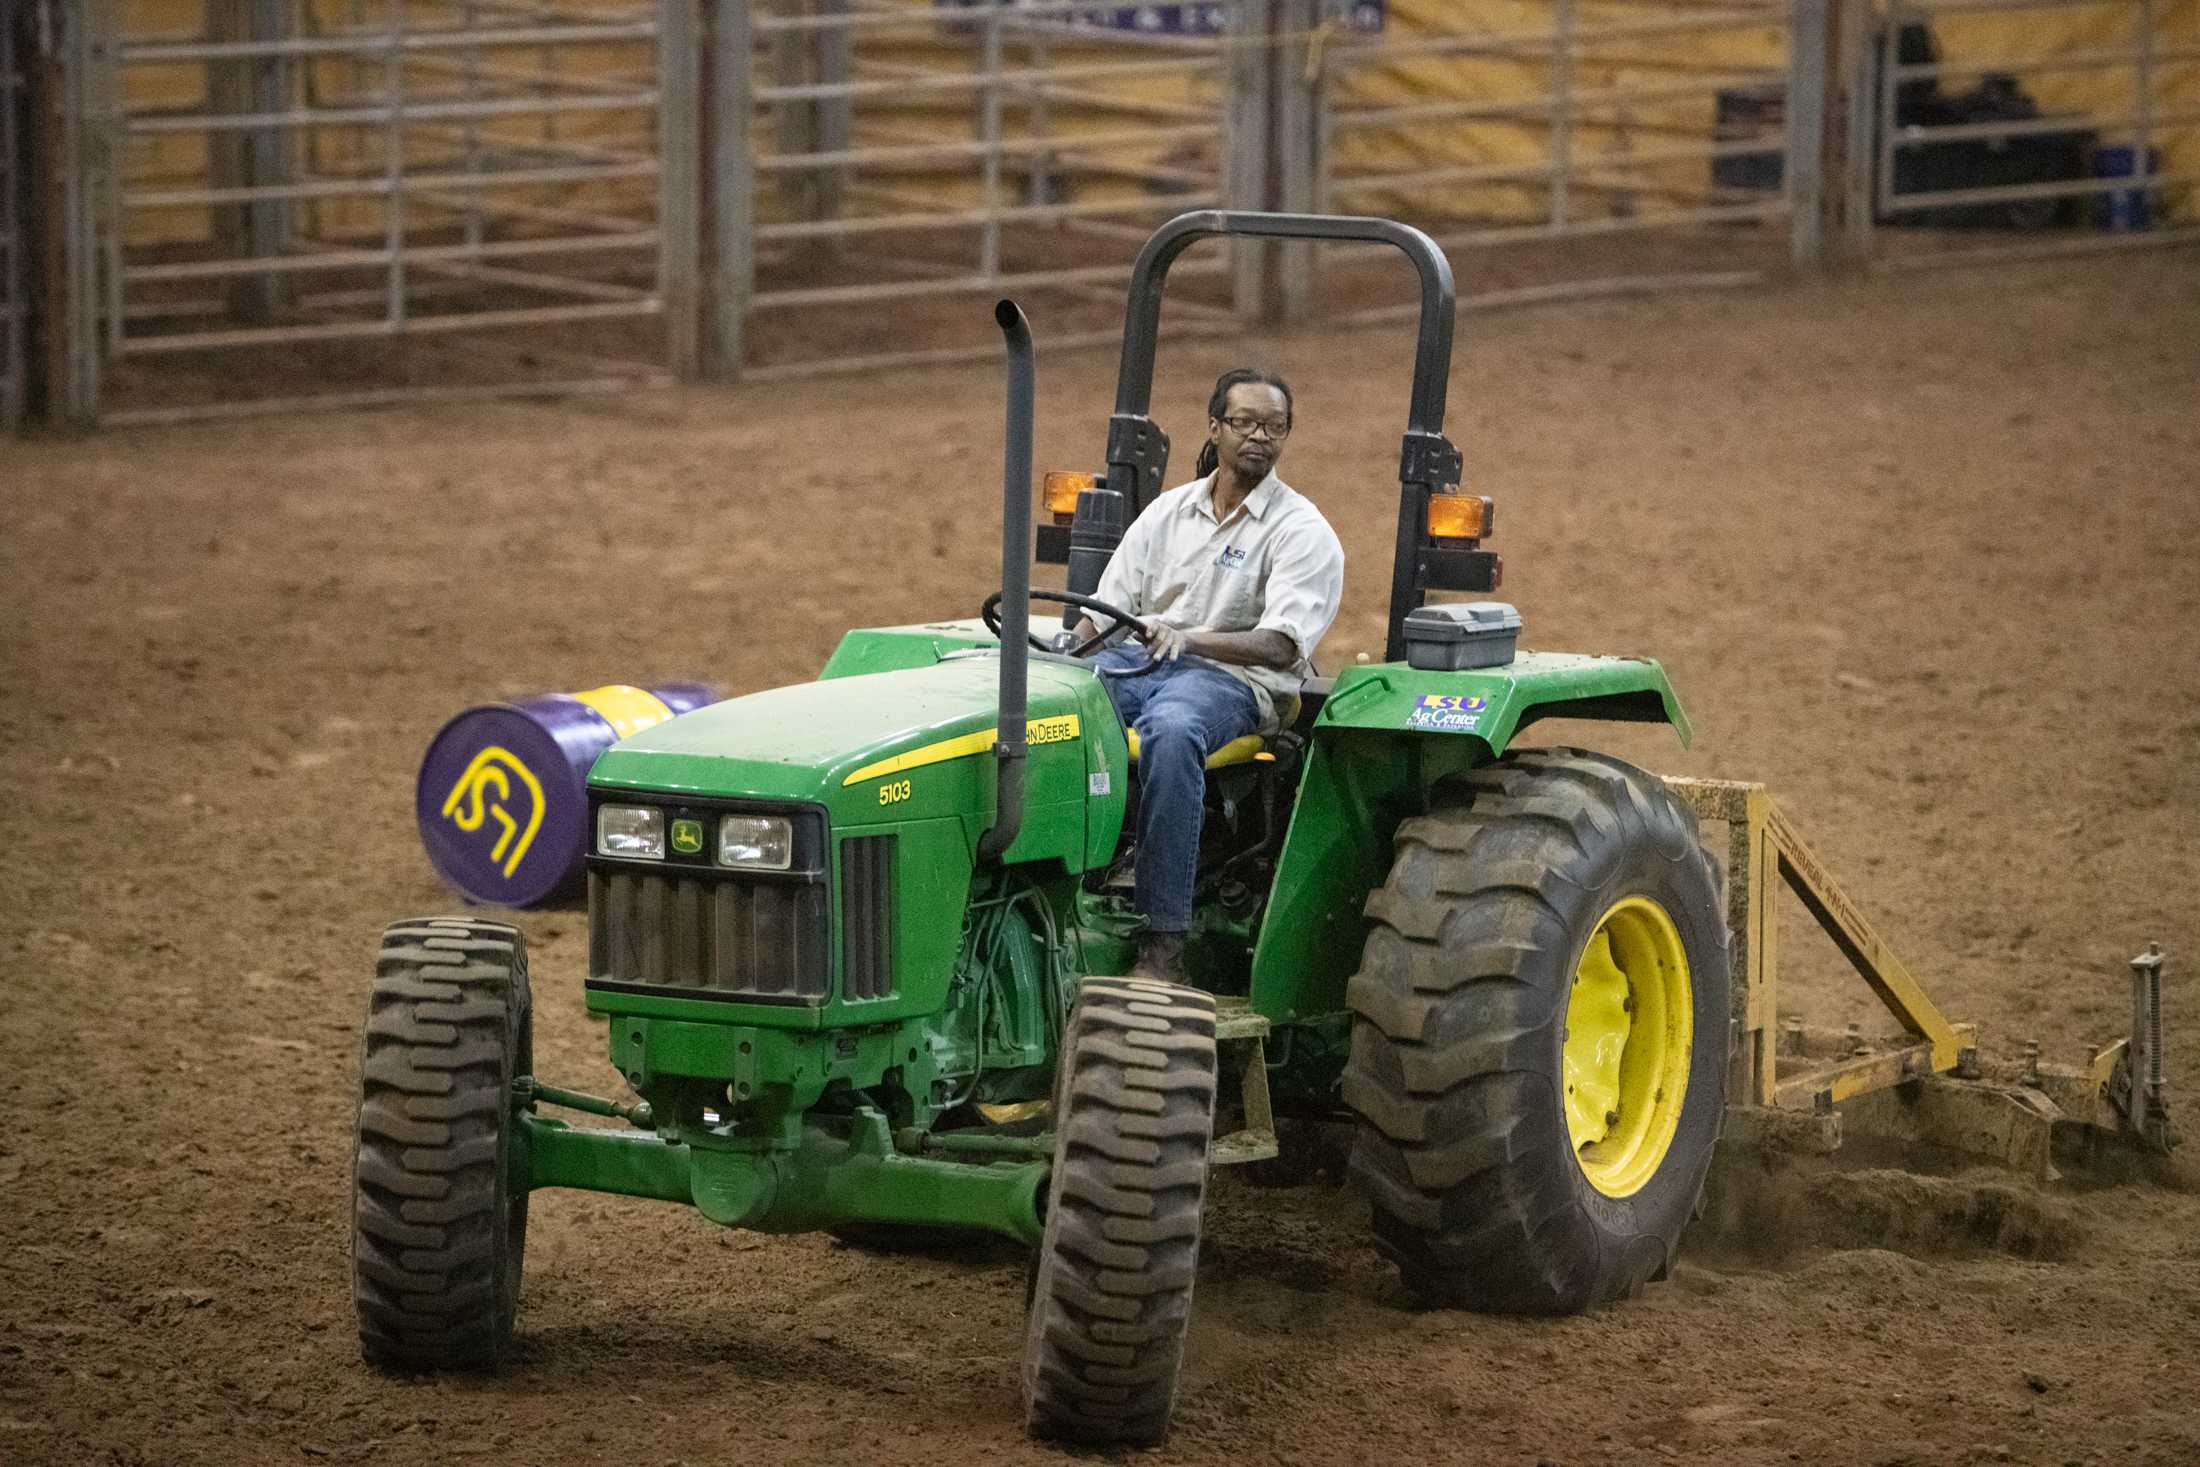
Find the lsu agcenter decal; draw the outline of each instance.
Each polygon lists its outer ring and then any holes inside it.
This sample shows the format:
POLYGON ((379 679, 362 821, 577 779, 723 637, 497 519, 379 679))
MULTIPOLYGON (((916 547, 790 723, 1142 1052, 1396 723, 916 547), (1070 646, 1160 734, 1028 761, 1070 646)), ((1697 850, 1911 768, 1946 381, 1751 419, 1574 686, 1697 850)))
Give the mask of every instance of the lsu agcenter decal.
POLYGON ((1422 694, 1409 712, 1407 723, 1409 727, 1437 731, 1478 732, 1480 716, 1487 706, 1487 697, 1479 695, 1452 695, 1422 694))

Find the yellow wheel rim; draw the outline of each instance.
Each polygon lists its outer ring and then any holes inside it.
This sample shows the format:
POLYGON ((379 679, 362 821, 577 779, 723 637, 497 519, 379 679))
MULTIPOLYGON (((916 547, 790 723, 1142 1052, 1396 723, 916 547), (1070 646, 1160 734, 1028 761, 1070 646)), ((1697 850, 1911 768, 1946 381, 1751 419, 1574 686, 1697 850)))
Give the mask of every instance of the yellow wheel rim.
POLYGON ((1640 1190, 1656 1174, 1672 1145, 1687 1092, 1693 1029, 1692 992, 1686 951, 1671 916, 1654 900, 1634 895, 1615 904, 1601 917, 1579 960, 1568 1008, 1563 1053, 1564 1104, 1569 1136, 1584 1175, 1598 1192, 1624 1198, 1640 1190))

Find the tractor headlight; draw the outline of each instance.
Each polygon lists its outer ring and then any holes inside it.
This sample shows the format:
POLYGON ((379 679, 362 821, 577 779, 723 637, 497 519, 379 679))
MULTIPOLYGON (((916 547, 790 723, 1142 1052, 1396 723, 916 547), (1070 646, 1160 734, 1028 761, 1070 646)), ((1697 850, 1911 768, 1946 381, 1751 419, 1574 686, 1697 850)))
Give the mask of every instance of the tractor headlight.
POLYGON ((720 820, 717 861, 722 866, 786 870, 792 865, 793 845, 792 821, 783 817, 729 815, 720 820))
POLYGON ((607 804, 598 808, 596 851, 607 856, 662 859, 666 853, 665 817, 661 809, 607 804))

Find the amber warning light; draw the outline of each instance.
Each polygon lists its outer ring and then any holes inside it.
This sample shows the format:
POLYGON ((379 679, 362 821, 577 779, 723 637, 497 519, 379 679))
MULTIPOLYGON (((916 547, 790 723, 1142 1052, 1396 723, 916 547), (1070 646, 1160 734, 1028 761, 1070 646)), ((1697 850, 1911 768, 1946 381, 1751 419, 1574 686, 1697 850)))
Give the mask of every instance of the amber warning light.
POLYGON ((1079 492, 1100 487, 1100 476, 1088 472, 1050 471, 1044 476, 1042 497, 1045 509, 1056 518, 1057 523, 1067 524, 1075 513, 1079 492))
POLYGON ((1435 493, 1429 497, 1427 509, 1427 527, 1431 538, 1478 540, 1485 538, 1493 531, 1494 505, 1490 498, 1456 493, 1435 493))

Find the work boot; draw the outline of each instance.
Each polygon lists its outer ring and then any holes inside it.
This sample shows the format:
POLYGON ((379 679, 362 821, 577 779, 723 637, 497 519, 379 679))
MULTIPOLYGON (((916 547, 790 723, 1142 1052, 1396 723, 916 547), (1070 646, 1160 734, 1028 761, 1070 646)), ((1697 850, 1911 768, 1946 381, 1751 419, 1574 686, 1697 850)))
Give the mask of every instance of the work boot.
POLYGON ((1148 932, 1140 936, 1138 957, 1132 975, 1160 981, 1181 984, 1188 982, 1183 962, 1185 935, 1180 932, 1148 932))

